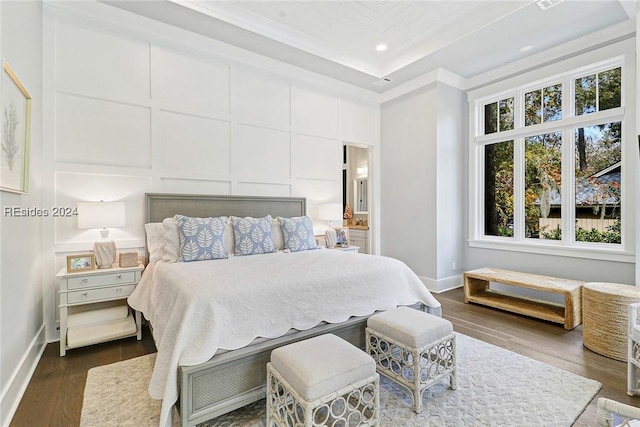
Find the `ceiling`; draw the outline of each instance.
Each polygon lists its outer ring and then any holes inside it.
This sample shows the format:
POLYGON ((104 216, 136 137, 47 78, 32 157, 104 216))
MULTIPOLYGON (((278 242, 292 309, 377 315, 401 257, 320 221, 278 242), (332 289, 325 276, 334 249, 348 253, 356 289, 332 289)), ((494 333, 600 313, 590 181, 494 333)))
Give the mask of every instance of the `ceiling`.
POLYGON ((636 9, 634 0, 545 0, 556 5, 544 10, 531 0, 500 0, 494 1, 472 0, 428 0, 418 1, 396 0, 295 0, 273 1, 168 0, 138 1, 105 0, 108 4, 198 33, 215 39, 374 91, 383 92, 439 68, 443 68, 464 78, 470 78, 498 67, 613 26, 634 21, 636 9), (383 43, 388 47, 384 52, 375 51, 376 46, 383 43))

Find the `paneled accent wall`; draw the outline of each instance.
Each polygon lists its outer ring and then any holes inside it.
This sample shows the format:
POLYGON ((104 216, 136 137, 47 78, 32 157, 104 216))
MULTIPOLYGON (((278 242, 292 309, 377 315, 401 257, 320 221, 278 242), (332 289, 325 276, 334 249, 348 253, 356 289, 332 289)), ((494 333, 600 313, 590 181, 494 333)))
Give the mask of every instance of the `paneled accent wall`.
MULTIPOLYGON (((309 214, 314 216, 318 204, 341 201, 341 147, 345 140, 376 147, 378 143, 379 109, 375 94, 353 88, 353 96, 345 96, 343 90, 324 77, 298 79, 295 73, 275 72, 260 65, 218 54, 205 42, 194 45, 193 34, 177 40, 172 36, 181 30, 167 26, 171 39, 158 37, 158 22, 145 34, 146 21, 141 19, 135 33, 112 22, 122 11, 102 4, 88 5, 84 3, 77 7, 109 11, 111 19, 103 21, 97 16, 87 17, 72 10, 74 5, 45 5, 44 87, 45 97, 44 142, 49 204, 59 206, 73 206, 80 201, 117 200, 126 202, 126 227, 110 231, 119 249, 132 248, 141 251, 144 244, 143 210, 144 192, 167 192, 306 197, 309 214)), ((56 268, 62 267, 66 254, 90 249, 99 235, 97 230, 78 230, 76 217, 56 218, 48 235, 57 255, 56 268)))

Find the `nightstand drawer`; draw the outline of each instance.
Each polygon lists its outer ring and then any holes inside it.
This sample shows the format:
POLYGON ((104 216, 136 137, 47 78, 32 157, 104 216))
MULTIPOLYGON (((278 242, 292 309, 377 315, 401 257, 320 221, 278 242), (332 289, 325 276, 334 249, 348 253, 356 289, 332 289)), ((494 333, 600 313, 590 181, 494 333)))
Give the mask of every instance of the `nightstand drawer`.
POLYGON ((132 293, 136 285, 130 284, 132 285, 126 285, 103 288, 89 289, 80 291, 70 292, 67 293, 67 303, 70 304, 82 303, 92 301, 116 298, 122 298, 126 297, 132 293))
POLYGON ((94 275, 85 275, 81 277, 72 277, 67 280, 67 289, 73 289, 86 288, 107 285, 115 285, 121 283, 130 283, 135 282, 135 272, 119 272, 117 273, 94 275))

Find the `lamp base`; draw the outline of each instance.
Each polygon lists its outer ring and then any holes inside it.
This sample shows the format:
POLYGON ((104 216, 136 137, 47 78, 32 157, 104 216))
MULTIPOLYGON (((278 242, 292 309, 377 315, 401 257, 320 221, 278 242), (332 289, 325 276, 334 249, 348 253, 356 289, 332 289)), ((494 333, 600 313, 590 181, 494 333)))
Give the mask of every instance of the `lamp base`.
POLYGON ((337 234, 335 229, 331 228, 325 231, 325 241, 326 247, 331 249, 335 248, 337 240, 337 234))
POLYGON ((116 258, 116 249, 115 244, 113 240, 105 240, 101 241, 96 241, 94 244, 94 253, 96 265, 98 269, 111 268, 115 262, 116 258))

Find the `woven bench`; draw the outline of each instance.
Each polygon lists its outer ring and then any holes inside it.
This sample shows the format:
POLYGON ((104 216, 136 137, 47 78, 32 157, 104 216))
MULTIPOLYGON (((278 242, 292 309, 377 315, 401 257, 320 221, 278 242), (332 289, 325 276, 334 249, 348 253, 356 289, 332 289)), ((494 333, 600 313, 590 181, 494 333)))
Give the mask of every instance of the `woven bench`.
POLYGON ((572 330, 582 322, 582 298, 581 293, 584 282, 575 280, 552 277, 491 268, 482 268, 464 273, 464 303, 472 302, 556 323, 563 324, 565 329, 572 330), (505 284, 554 294, 561 294, 564 298, 564 305, 496 291, 490 288, 490 282, 505 284))
POLYGON ((267 388, 266 409, 267 427, 281 427, 298 426, 311 427, 328 425, 333 426, 376 426, 379 422, 379 378, 374 361, 364 352, 343 339, 331 334, 326 334, 277 348, 271 354, 271 362, 267 364, 267 388))
POLYGON ((456 367, 455 338, 452 325, 448 320, 407 307, 398 307, 372 316, 368 319, 366 331, 366 349, 376 362, 376 368, 379 373, 408 389, 412 394, 414 412, 419 413, 422 408, 422 394, 425 389, 449 376, 450 389, 456 389, 456 367))

